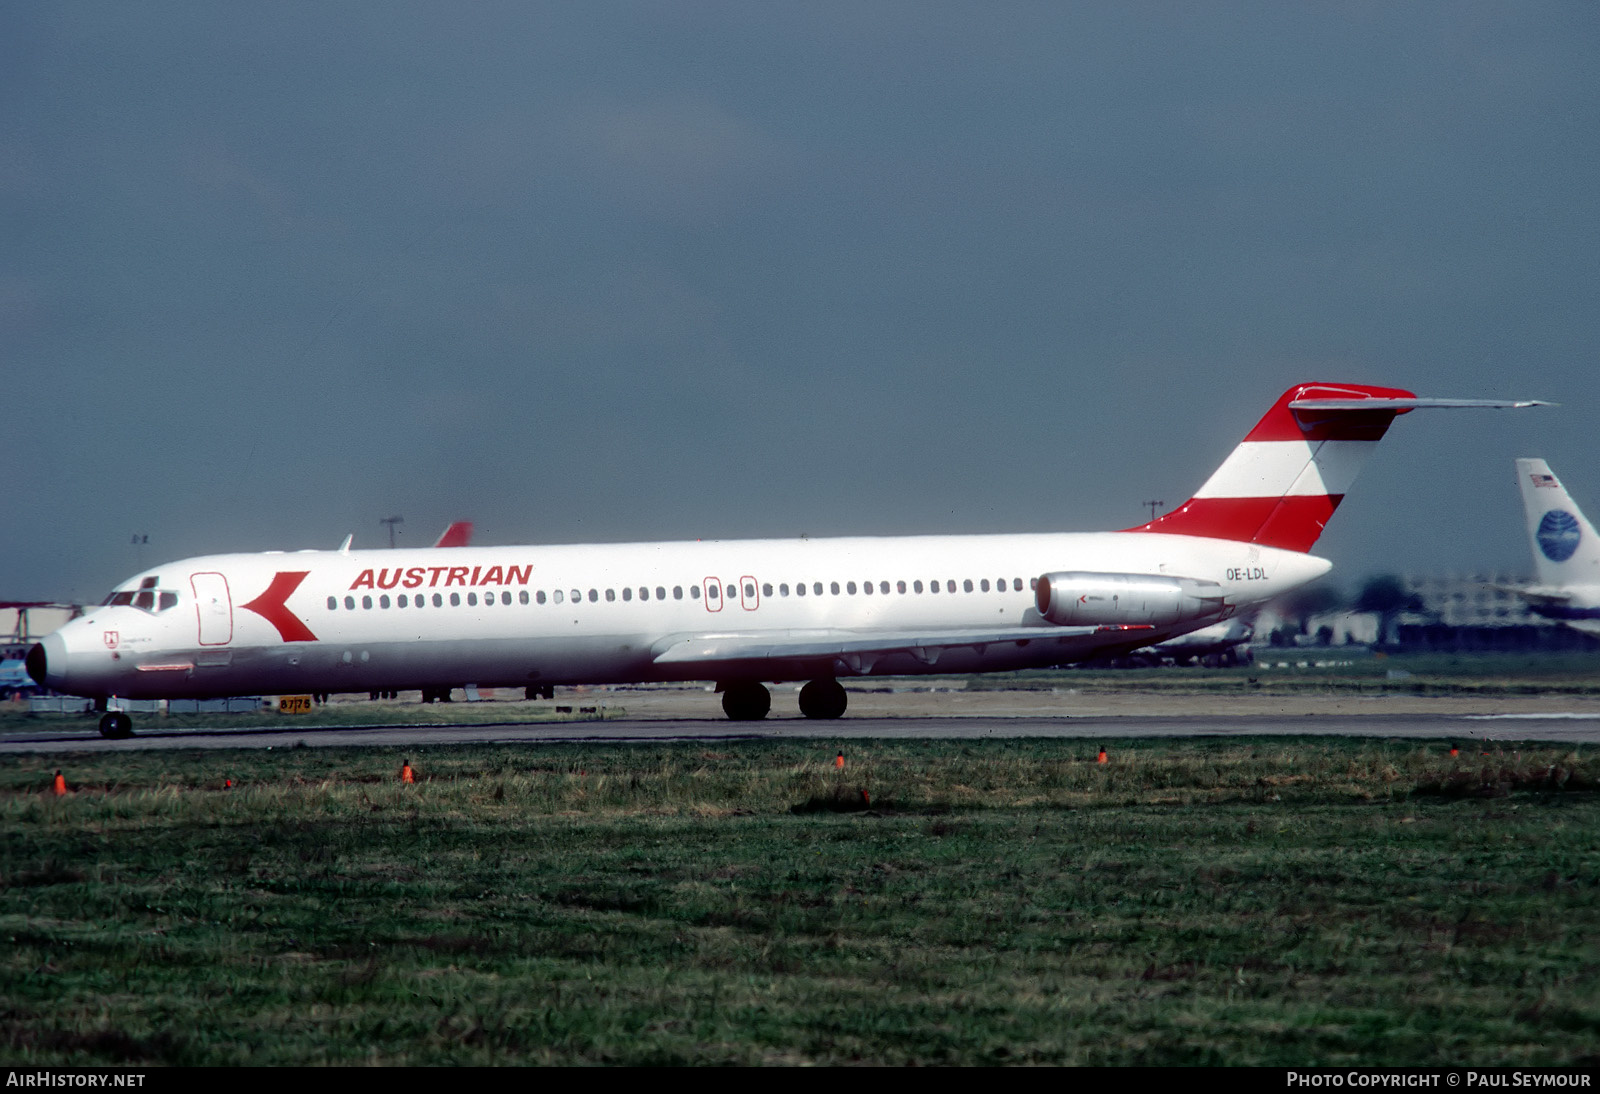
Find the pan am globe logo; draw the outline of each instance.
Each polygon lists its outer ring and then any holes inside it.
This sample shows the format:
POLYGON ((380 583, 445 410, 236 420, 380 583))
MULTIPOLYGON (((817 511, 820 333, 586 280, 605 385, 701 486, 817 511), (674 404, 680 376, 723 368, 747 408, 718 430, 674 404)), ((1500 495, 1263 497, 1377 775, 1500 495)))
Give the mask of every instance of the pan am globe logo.
POLYGON ((1555 562, 1565 562, 1576 552, 1581 536, 1580 524, 1572 514, 1559 510, 1553 510, 1544 514, 1538 526, 1536 538, 1541 550, 1546 557, 1555 562))

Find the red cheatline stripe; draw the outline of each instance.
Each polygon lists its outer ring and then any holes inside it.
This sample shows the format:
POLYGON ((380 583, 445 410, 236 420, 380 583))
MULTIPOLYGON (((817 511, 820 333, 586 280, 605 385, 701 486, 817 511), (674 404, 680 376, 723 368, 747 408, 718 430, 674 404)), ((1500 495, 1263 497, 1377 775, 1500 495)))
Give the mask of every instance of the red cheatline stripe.
POLYGON ((1331 399, 1372 398, 1415 398, 1411 392, 1400 389, 1361 385, 1313 383, 1299 385, 1286 391, 1244 440, 1248 441, 1320 440, 1377 440, 1382 437, 1396 414, 1406 412, 1392 410, 1370 411, 1332 410, 1320 413, 1313 408, 1289 410, 1290 401, 1323 398, 1331 399))
POLYGON ((285 642, 318 640, 305 624, 286 607, 286 601, 309 574, 304 572, 278 572, 269 586, 259 597, 241 606, 263 617, 276 628, 285 642))
POLYGON ((1343 496, 1311 495, 1276 498, 1220 498, 1192 499, 1183 506, 1148 523, 1127 531, 1173 534, 1232 540, 1302 552, 1308 551, 1316 541, 1343 496))

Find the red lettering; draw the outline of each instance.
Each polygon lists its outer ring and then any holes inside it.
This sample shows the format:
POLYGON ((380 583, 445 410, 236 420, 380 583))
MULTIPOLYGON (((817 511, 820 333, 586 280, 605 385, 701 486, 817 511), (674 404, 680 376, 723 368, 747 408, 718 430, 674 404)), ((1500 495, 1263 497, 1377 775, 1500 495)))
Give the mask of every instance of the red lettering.
POLYGON ((422 576, 425 571, 423 567, 414 567, 407 570, 405 574, 404 587, 413 589, 419 587, 422 582, 422 576))
POLYGON ((496 565, 489 568, 483 575, 480 581, 475 581, 475 583, 486 585, 495 584, 504 584, 506 583, 502 566, 496 565))
POLYGON ((471 577, 467 584, 475 586, 479 584, 479 573, 482 566, 473 566, 471 577))
POLYGON ((504 583, 509 584, 527 584, 531 575, 532 566, 531 564, 521 567, 513 565, 507 567, 504 583))
POLYGON ((377 587, 383 589, 392 589, 399 583, 402 572, 399 568, 394 569, 392 578, 388 568, 384 568, 379 571, 377 582, 377 587))
POLYGON ((353 590, 359 588, 366 588, 370 589, 374 587, 374 577, 373 570, 369 569, 363 571, 355 580, 349 588, 353 590))
POLYGON ((429 588, 434 587, 438 584, 440 575, 446 571, 447 567, 442 566, 428 567, 431 578, 429 584, 429 588))
POLYGON ((445 582, 446 586, 455 585, 465 585, 468 572, 468 568, 464 566, 459 567, 449 567, 447 577, 445 582))

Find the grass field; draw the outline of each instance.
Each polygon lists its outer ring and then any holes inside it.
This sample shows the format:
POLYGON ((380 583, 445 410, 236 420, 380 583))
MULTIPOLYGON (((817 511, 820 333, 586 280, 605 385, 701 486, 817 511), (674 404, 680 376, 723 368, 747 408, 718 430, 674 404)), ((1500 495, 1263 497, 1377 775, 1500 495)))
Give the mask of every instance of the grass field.
POLYGON ((1530 747, 1450 758, 1440 743, 1276 738, 1108 741, 1109 763, 1095 763, 1096 745, 1069 741, 853 742, 841 772, 831 749, 801 742, 726 745, 462 747, 411 753, 417 785, 398 783, 399 754, 339 749, 8 757, 0 771, 0 1040, 8 1064, 587 1063, 1573 1064, 1600 1061, 1600 751, 1530 747), (48 793, 54 767, 64 766, 71 793, 48 793))

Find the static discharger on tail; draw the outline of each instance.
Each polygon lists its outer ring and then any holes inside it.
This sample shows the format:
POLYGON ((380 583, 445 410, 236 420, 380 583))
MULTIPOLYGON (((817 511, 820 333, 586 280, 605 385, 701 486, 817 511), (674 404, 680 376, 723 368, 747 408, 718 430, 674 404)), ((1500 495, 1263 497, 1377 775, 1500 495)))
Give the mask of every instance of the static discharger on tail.
POLYGON ((1585 633, 1600 635, 1600 536, 1545 461, 1541 459, 1517 459, 1515 467, 1536 574, 1536 584, 1511 590, 1526 599, 1532 612, 1561 621, 1585 633))
MULTIPOLYGON (((809 718, 837 718, 847 707, 841 679, 874 675, 965 674, 1054 665, 1119 655, 1227 620, 1324 574, 1332 564, 1307 553, 1395 416, 1423 407, 1526 407, 1526 402, 1422 399, 1399 389, 1311 382, 1287 390, 1189 502, 1136 528, 1103 533, 884 537, 472 548, 465 533, 441 537, 436 549, 227 555, 185 560, 135 575, 93 610, 33 646, 25 662, 43 686, 96 699, 419 690, 433 698, 465 685, 524 688, 531 697, 560 685, 715 680, 729 718, 758 719, 771 709, 767 682, 800 680, 799 711, 809 718)), ((108 710, 100 730, 117 737, 132 729, 126 714, 108 710)))

